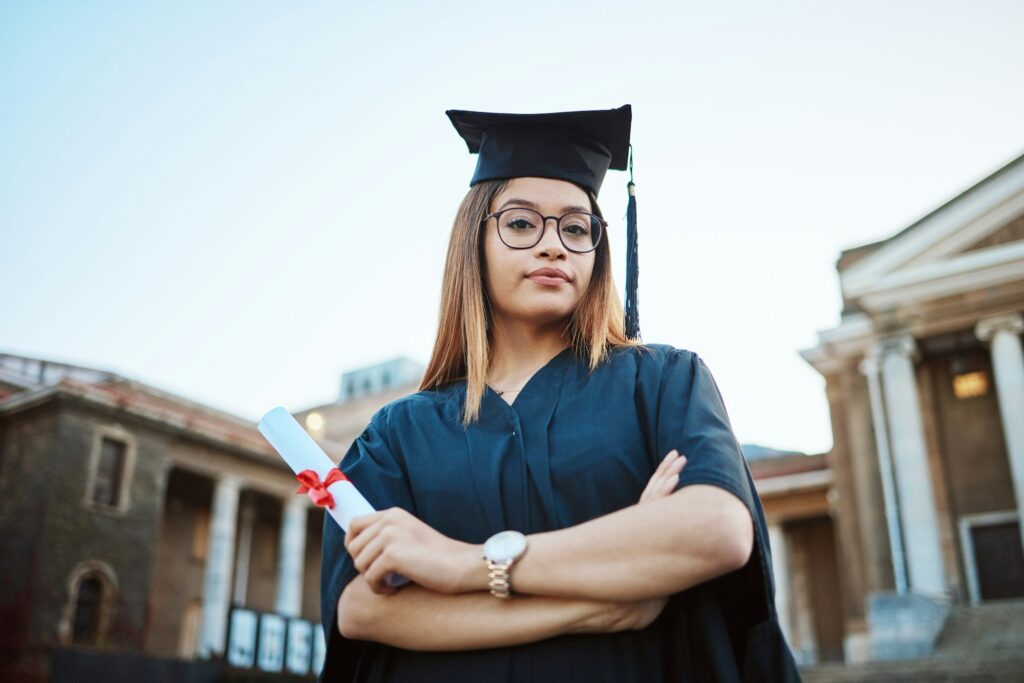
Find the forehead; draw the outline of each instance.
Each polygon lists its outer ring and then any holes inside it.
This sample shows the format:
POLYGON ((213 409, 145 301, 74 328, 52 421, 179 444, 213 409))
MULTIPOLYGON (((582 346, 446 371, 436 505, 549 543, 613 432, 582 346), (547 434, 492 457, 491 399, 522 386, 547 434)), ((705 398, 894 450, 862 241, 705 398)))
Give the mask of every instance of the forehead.
POLYGON ((492 203, 492 211, 510 199, 516 198, 526 200, 547 210, 560 210, 566 207, 576 206, 589 210, 590 204, 589 197, 585 191, 573 183, 564 180, 536 177, 517 177, 509 180, 504 190, 497 195, 492 203))

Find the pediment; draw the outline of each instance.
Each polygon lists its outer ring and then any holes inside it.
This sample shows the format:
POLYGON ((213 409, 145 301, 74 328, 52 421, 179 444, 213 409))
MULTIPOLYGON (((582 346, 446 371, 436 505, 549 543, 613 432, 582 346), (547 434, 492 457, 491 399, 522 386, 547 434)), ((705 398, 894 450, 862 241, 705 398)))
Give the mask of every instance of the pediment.
POLYGON ((1003 281, 1007 278, 1024 277, 1024 155, 1006 166, 888 240, 875 246, 866 254, 853 259, 840 273, 844 299, 870 309, 901 296, 901 290, 914 289, 917 298, 930 294, 929 287, 934 288, 934 295, 946 295, 960 286, 985 286, 989 279, 1003 281))
POLYGON ((1021 215, 988 235, 980 239, 966 248, 960 253, 968 253, 1015 242, 1020 242, 1024 241, 1024 215, 1021 215))

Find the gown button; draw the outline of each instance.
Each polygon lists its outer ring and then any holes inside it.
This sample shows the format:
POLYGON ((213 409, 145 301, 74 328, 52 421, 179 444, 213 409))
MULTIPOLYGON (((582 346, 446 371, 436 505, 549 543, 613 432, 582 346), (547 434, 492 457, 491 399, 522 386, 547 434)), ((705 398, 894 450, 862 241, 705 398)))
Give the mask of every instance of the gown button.
POLYGON ((512 434, 513 437, 514 435, 515 437, 516 433, 513 429, 512 434))

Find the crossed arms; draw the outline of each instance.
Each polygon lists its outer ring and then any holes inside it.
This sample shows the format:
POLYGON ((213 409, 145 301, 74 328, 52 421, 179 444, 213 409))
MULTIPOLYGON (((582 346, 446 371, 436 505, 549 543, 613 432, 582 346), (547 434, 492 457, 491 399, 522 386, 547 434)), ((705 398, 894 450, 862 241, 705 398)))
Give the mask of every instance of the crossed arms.
POLYGON ((521 644, 568 633, 606 633, 647 627, 660 613, 670 595, 746 565, 753 548, 753 522, 746 505, 732 494, 715 486, 692 484, 672 493, 686 459, 673 451, 662 461, 637 504, 573 527, 529 536, 528 550, 512 568, 516 595, 508 600, 496 599, 487 592, 487 576, 480 546, 450 539, 397 507, 354 519, 344 542, 360 574, 347 585, 338 602, 338 628, 344 637, 378 642, 413 650, 461 650, 521 644), (384 577, 393 571, 409 578, 415 583, 398 590, 384 584, 384 577))

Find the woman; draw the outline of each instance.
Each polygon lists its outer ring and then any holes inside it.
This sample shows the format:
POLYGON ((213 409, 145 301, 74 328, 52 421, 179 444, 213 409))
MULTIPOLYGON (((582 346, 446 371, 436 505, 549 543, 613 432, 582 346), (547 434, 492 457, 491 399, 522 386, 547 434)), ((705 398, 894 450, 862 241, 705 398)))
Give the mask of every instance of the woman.
POLYGON ((420 390, 379 410, 339 466, 380 512, 354 520, 347 534, 325 521, 321 611, 328 643, 322 681, 520 681, 797 680, 796 667, 777 626, 764 514, 711 373, 697 354, 663 345, 640 345, 623 332, 623 312, 612 281, 610 251, 596 197, 607 168, 625 168, 630 110, 628 106, 616 110, 534 115, 448 113, 473 152, 479 153, 477 169, 454 222, 445 270, 438 338, 420 390), (392 587, 395 574, 411 580, 410 586, 392 587))

